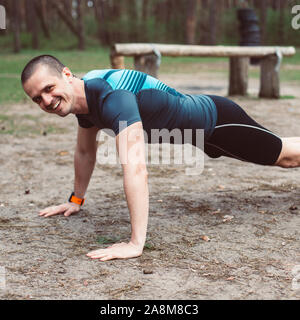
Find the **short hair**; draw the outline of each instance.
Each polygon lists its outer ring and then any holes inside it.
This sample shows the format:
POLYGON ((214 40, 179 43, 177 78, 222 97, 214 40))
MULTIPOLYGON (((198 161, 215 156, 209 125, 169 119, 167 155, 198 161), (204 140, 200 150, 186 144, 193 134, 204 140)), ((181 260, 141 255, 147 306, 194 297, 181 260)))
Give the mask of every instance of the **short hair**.
POLYGON ((53 56, 49 55, 41 55, 32 59, 27 63, 22 72, 21 77, 22 84, 23 84, 32 76, 36 69, 38 65, 44 65, 48 67, 51 72, 60 77, 65 66, 63 63, 53 56))

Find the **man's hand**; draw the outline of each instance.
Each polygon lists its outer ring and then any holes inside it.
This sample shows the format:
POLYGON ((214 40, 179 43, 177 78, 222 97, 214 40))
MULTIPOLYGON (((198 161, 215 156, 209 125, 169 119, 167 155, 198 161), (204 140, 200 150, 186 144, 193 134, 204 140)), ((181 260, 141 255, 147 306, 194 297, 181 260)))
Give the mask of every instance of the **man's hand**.
POLYGON ((80 205, 76 204, 77 203, 67 202, 69 203, 65 203, 58 206, 54 206, 48 207, 43 210, 42 209, 39 213, 40 216, 47 217, 59 214, 64 214, 65 217, 69 216, 74 213, 76 213, 80 211, 80 205))
POLYGON ((100 259, 101 261, 105 261, 115 259, 127 259, 137 257, 141 255, 143 251, 143 247, 136 245, 131 242, 127 243, 123 242, 122 243, 118 243, 104 249, 95 250, 88 253, 87 256, 93 259, 100 259))

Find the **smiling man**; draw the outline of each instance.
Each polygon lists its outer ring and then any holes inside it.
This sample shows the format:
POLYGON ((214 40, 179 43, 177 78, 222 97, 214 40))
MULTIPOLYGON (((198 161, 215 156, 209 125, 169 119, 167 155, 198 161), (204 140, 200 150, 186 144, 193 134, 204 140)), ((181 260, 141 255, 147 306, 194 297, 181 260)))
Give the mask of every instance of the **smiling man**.
POLYGON ((131 221, 131 237, 129 241, 115 244, 107 248, 92 251, 86 256, 104 261, 119 258, 130 258, 140 256, 143 252, 146 236, 149 206, 148 175, 145 160, 145 149, 144 130, 150 138, 152 129, 167 130, 179 129, 184 135, 185 129, 191 129, 193 133, 190 143, 195 145, 195 131, 200 129, 204 131, 204 150, 207 155, 213 158, 225 156, 262 165, 276 166, 291 168, 300 166, 300 137, 281 138, 256 122, 239 106, 232 101, 223 97, 204 95, 192 95, 182 94, 158 80, 144 73, 132 70, 116 70, 110 69, 89 71, 82 79, 75 77, 69 69, 53 56, 44 55, 33 58, 25 67, 21 76, 22 85, 28 96, 44 111, 64 117, 71 113, 76 115, 78 122, 77 142, 74 159, 75 174, 74 189, 67 203, 46 208, 38 214, 46 218, 60 213, 68 216, 79 211, 84 202, 84 197, 95 166, 98 143, 96 137, 99 129, 110 129, 115 133, 116 145, 123 171, 123 183, 131 221), (127 157, 130 153, 135 157, 127 157))

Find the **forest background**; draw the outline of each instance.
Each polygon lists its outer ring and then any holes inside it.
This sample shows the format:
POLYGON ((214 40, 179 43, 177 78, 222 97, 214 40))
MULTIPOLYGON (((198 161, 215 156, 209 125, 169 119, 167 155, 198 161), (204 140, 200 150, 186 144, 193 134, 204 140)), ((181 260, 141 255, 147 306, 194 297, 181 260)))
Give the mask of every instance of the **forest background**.
MULTIPOLYGON (((285 0, 125 0, 0 0, 0 6, 5 7, 6 19, 6 28, 0 31, 0 103, 27 101, 19 81, 21 71, 28 60, 37 55, 46 53, 55 55, 71 68, 75 74, 81 74, 96 68, 110 68, 109 55, 109 49, 112 44, 118 42, 140 42, 209 45, 240 45, 240 29, 237 13, 239 8, 253 8, 256 14, 260 31, 260 45, 300 46, 299 31, 292 26, 292 20, 295 16, 291 9, 297 5, 297 1, 285 0)), ((222 58, 207 58, 187 57, 179 58, 163 57, 160 73, 193 72, 195 68, 195 63, 204 63, 221 62, 222 58)), ((282 69, 281 80, 300 80, 299 71, 293 68, 286 72, 282 69)), ((283 60, 293 65, 298 65, 300 61, 300 55, 297 50, 296 56, 283 60)), ((253 68, 250 72, 250 77, 259 77, 259 71, 253 68)), ((132 58, 126 58, 126 67, 133 67, 132 58)), ((226 72, 224 68, 218 71, 226 72)), ((224 63, 228 60, 223 57, 224 63)))

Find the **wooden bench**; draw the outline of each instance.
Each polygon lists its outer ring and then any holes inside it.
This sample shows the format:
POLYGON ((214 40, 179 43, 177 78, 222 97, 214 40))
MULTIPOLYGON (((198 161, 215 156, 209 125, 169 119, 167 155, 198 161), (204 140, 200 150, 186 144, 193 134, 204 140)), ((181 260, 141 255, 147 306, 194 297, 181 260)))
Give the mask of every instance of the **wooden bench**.
POLYGON ((230 61, 229 66, 229 84, 228 95, 247 95, 249 58, 260 58, 260 86, 259 97, 268 98, 280 98, 279 71, 281 60, 283 56, 292 56, 296 52, 294 47, 288 47, 258 46, 254 47, 236 46, 209 46, 187 45, 156 44, 144 43, 117 43, 112 46, 110 54, 111 64, 112 68, 119 69, 125 69, 124 56, 133 56, 135 69, 145 72, 156 77, 158 72, 161 56, 171 56, 175 57, 182 56, 211 57, 228 57, 230 61))

